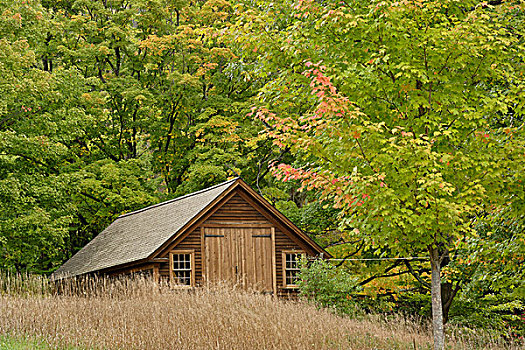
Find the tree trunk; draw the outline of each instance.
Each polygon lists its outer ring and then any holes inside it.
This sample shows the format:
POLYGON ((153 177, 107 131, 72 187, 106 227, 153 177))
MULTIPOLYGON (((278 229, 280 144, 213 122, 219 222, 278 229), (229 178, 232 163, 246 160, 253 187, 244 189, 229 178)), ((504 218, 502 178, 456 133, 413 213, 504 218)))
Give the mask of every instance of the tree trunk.
POLYGON ((441 269, 439 252, 437 248, 429 247, 431 267, 431 288, 432 310, 433 327, 434 345, 434 350, 444 350, 444 338, 443 315, 441 295, 441 284, 440 271, 441 269))
POLYGON ((448 316, 451 304, 452 304, 453 294, 452 283, 448 282, 446 282, 441 284, 441 298, 442 302, 443 318, 443 322, 445 325, 448 321, 448 316))

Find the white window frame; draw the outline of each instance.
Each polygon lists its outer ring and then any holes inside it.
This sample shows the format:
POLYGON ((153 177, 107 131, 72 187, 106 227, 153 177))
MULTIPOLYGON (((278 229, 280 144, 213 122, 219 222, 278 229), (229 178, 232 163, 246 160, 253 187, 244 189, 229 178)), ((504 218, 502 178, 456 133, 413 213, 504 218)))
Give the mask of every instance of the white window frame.
MULTIPOLYGON (((287 251, 282 251, 282 270, 283 288, 295 289, 298 288, 298 285, 294 283, 295 284, 288 284, 287 281, 287 271, 299 271, 299 267, 293 268, 287 268, 287 259, 286 261, 287 255, 291 254, 296 255, 302 257, 306 256, 305 252, 304 251, 294 250, 285 250, 287 251)), ((298 259, 297 262, 298 264, 298 259)))
MULTIPOLYGON (((172 286, 183 287, 195 287, 195 250, 174 250, 169 253, 169 271, 170 283, 172 286), (174 266, 174 255, 182 255, 180 254, 190 255, 190 284, 188 285, 184 284, 180 284, 176 276, 174 266)), ((176 270, 179 271, 184 271, 182 270, 176 270)))

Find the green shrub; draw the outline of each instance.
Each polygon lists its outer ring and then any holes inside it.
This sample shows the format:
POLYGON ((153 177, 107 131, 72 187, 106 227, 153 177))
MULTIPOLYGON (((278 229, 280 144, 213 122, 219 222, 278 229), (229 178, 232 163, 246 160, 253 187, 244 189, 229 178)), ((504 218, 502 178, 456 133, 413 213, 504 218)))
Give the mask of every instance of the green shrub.
POLYGON ((300 297, 321 307, 326 307, 335 309, 338 313, 347 314, 355 314, 357 309, 356 293, 362 289, 358 284, 357 278, 340 268, 336 268, 325 260, 316 260, 309 262, 304 259, 300 263, 301 269, 298 275, 298 284, 300 292, 300 297))

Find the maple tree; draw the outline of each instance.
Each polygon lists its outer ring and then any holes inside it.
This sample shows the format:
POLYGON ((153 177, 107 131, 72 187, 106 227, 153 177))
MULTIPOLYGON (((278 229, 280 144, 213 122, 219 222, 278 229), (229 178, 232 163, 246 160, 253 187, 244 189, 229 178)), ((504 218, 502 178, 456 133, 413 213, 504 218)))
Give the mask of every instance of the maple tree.
MULTIPOLYGON (((259 12, 259 21, 250 20, 250 31, 261 33, 250 43, 258 48, 260 58, 274 79, 264 87, 259 106, 252 112, 267 124, 268 133, 280 147, 287 147, 304 160, 302 168, 283 163, 274 165, 275 174, 284 181, 298 180, 304 189, 314 189, 341 211, 341 225, 373 247, 388 247, 391 253, 401 257, 425 251, 431 264, 431 290, 435 349, 442 349, 444 345, 441 293, 441 267, 460 243, 476 235, 473 225, 476 217, 488 215, 505 205, 516 215, 522 215, 524 194, 524 138, 522 107, 523 72, 522 13, 522 5, 508 2, 495 7, 485 4, 459 4, 453 1, 362 2, 356 1, 320 3, 306 0, 270 6, 259 12)), ((245 30, 246 22, 238 30, 245 30)))

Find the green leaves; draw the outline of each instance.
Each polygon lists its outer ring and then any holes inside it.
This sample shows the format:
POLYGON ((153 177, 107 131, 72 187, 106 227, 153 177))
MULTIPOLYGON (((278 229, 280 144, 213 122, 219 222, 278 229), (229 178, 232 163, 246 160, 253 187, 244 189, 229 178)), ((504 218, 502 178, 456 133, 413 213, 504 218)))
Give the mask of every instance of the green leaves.
POLYGON ((250 100, 267 76, 256 73, 257 61, 241 62, 233 51, 241 46, 229 34, 230 21, 235 21, 232 5, 223 1, 194 2, 182 1, 100 1, 67 2, 9 1, 0 3, 0 181, 7 189, 14 179, 21 180, 19 192, 6 192, 6 206, 0 216, 0 238, 12 248, 0 251, 0 266, 34 269, 41 271, 52 269, 82 246, 121 213, 214 184, 240 173, 248 182, 256 179, 264 185, 268 162, 279 155, 268 139, 258 134, 262 126, 246 116, 251 106, 250 100), (43 198, 49 181, 58 181, 55 195, 61 199, 54 202, 43 198), (42 249, 41 253, 23 260, 22 245, 29 251, 42 249), (16 201, 18 197, 38 205, 34 212, 16 201), (25 228, 15 235, 11 232, 15 224, 25 228), (48 243, 41 244, 32 239, 38 235, 48 243), (31 229, 29 222, 43 225, 31 229))
MULTIPOLYGON (((273 69, 289 73, 279 76, 279 85, 270 83, 262 96, 272 107, 259 115, 270 125, 269 132, 280 144, 292 147, 293 151, 305 150, 316 159, 317 172, 310 171, 307 166, 300 173, 309 175, 291 175, 286 178, 300 178, 304 185, 316 187, 316 175, 329 182, 346 176, 342 193, 332 186, 323 191, 324 197, 343 209, 343 216, 353 217, 351 225, 375 232, 385 232, 383 245, 410 232, 408 244, 424 249, 431 242, 444 244, 468 228, 471 215, 485 208, 483 202, 493 202, 492 195, 501 188, 489 178, 502 175, 506 156, 516 159, 523 150, 523 135, 511 140, 503 136, 488 116, 507 115, 509 106, 496 81, 500 80, 499 62, 507 67, 505 73, 519 76, 520 66, 506 64, 520 51, 517 40, 509 31, 497 26, 493 20, 505 16, 479 7, 472 11, 466 11, 453 2, 428 2, 412 7, 401 4, 371 6, 372 11, 356 2, 345 6, 319 5, 309 2, 298 5, 300 15, 291 15, 284 5, 273 13, 294 23, 295 32, 278 29, 264 40, 269 43, 279 42, 290 46, 287 56, 269 46, 265 55, 287 59, 287 64, 272 60, 273 69), (297 94, 283 90, 280 86, 294 84, 297 69, 312 75, 311 62, 321 62, 325 69, 317 71, 311 79, 311 90, 318 99, 305 104, 298 99, 288 105, 297 94), (512 157, 501 145, 503 141, 513 143, 515 152, 512 157), (316 84, 333 80, 333 87, 321 92, 316 84), (371 201, 358 201, 363 194, 370 195, 371 201), (338 113, 338 107, 348 112, 338 113)), ((513 181, 512 176, 500 178, 500 182, 513 181)))
MULTIPOLYGON (((274 174, 281 180, 298 182, 303 190, 315 191, 325 202, 339 210, 339 230, 354 233, 366 244, 364 249, 400 256, 433 254, 434 315, 438 315, 441 257, 460 250, 460 242, 478 237, 475 217, 495 215, 505 207, 515 219, 523 214, 525 138, 521 108, 523 97, 523 10, 508 2, 493 6, 431 0, 415 2, 324 2, 306 1, 264 4, 249 29, 258 28, 257 34, 245 34, 243 40, 264 49, 252 55, 264 63, 261 69, 271 78, 261 91, 255 115, 265 123, 267 133, 281 149, 290 149, 298 160, 274 165, 274 174)), ((445 311, 463 283, 471 278, 467 269, 453 276, 455 292, 449 294, 443 304, 445 311)), ((495 255, 493 242, 483 248, 495 255)), ((245 33, 246 28, 238 27, 238 33, 245 33)), ((479 264, 480 255, 472 257, 479 264)))

